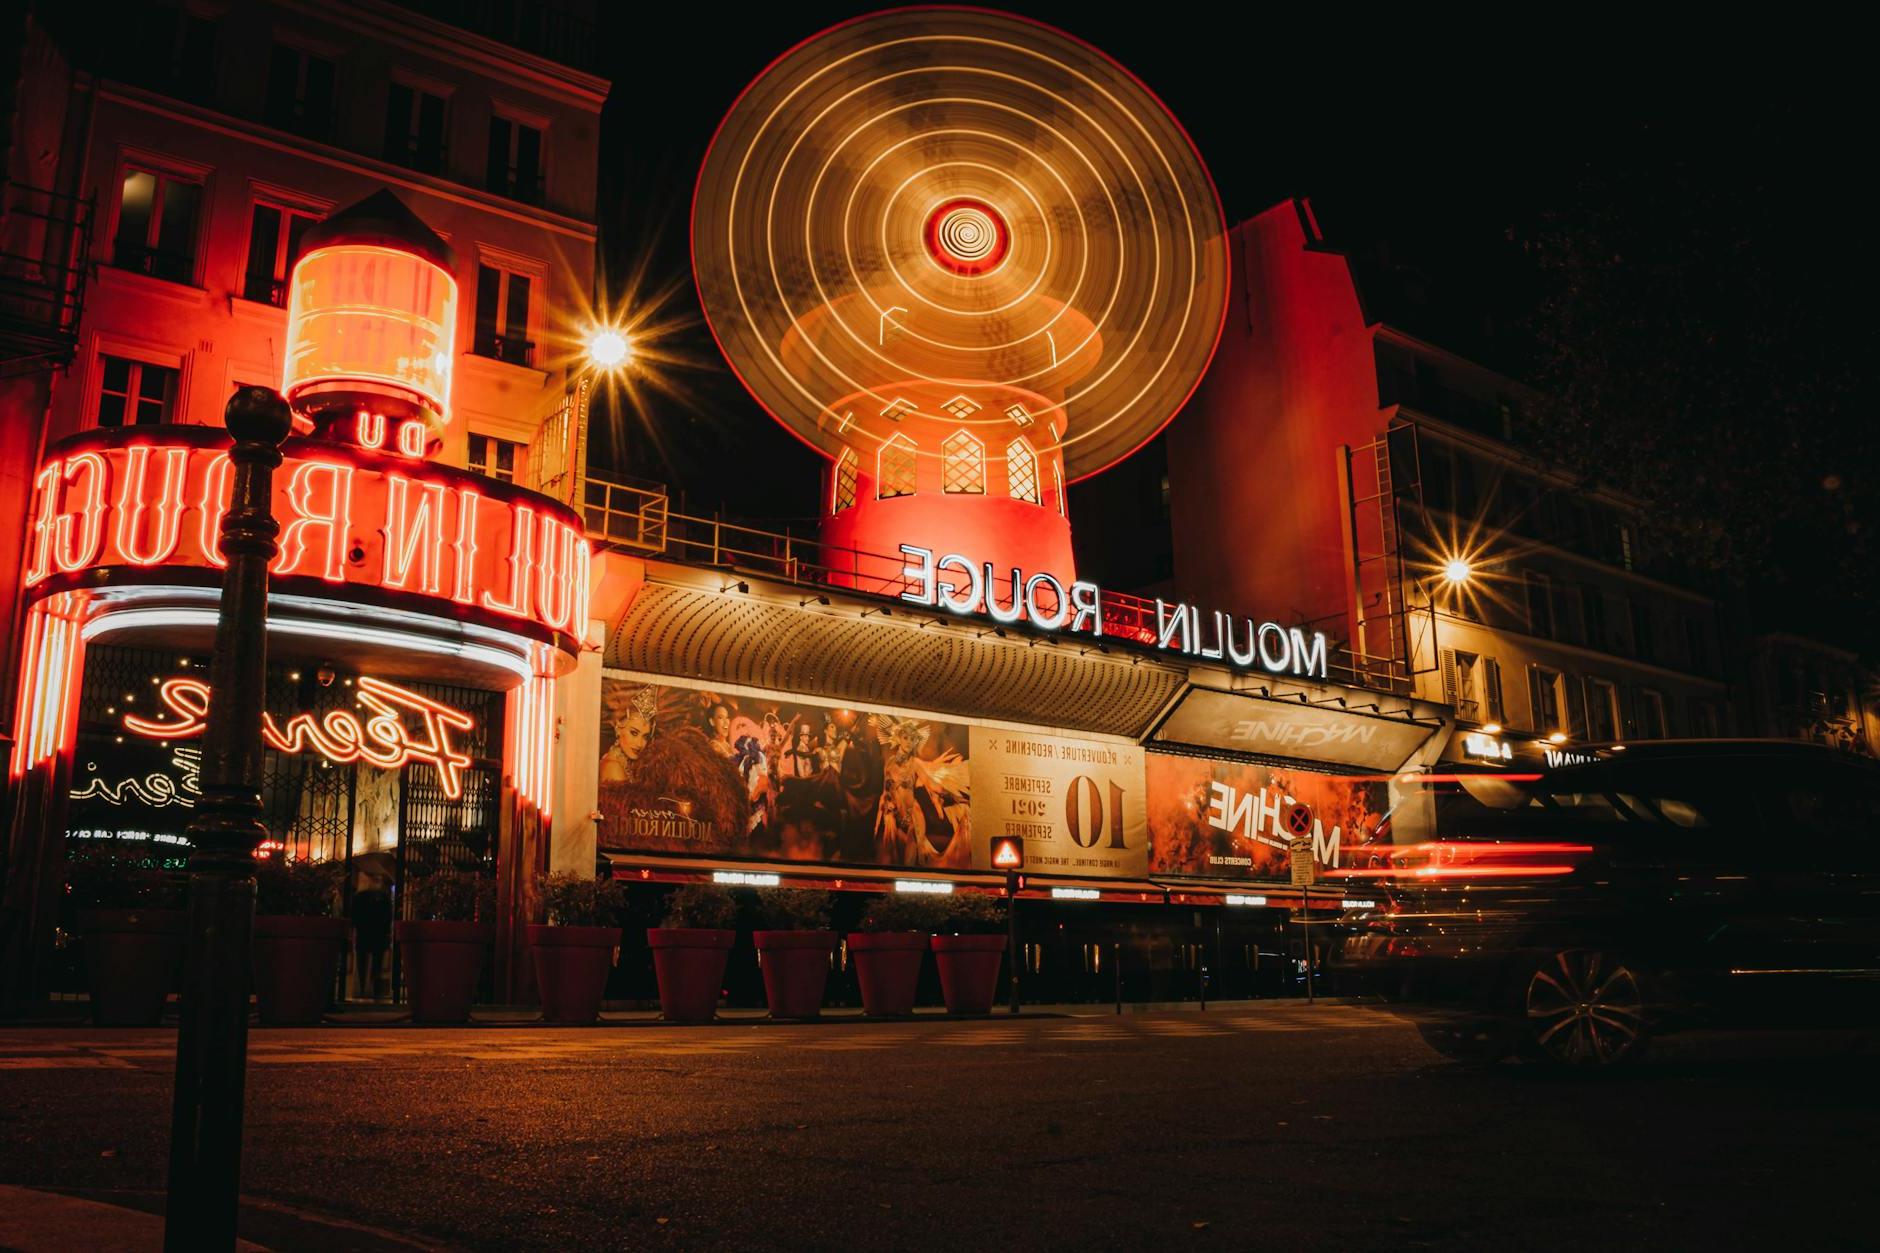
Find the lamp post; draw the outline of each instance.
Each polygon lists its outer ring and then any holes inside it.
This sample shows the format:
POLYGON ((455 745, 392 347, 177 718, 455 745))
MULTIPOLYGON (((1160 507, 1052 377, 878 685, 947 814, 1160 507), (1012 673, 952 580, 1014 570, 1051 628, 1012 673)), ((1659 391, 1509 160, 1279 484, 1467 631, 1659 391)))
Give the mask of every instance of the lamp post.
POLYGON ((280 445, 291 429, 291 413, 283 396, 265 387, 238 390, 225 407, 225 423, 233 438, 233 496, 221 524, 221 551, 227 556, 210 674, 211 694, 202 744, 200 801, 189 827, 189 929, 177 1048, 165 1239, 166 1251, 232 1249, 236 1240, 255 888, 253 851, 266 835, 260 798, 268 572, 280 527, 272 515, 272 474, 282 460, 280 445))

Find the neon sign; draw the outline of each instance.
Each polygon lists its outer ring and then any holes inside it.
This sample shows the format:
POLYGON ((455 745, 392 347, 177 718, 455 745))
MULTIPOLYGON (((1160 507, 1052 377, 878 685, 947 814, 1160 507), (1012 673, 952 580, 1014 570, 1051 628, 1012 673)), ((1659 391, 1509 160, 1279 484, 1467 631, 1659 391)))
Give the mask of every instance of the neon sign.
MULTIPOLYGON (((273 513, 282 526, 272 575, 380 588, 452 602, 448 611, 526 622, 564 636, 579 636, 586 622, 591 554, 577 517, 546 498, 508 490, 467 472, 337 445, 294 440, 274 481, 273 513)), ((230 501, 233 475, 224 437, 176 431, 120 443, 121 435, 80 437, 48 461, 36 475, 23 585, 31 589, 58 575, 117 566, 222 568, 218 531, 230 501)))
POLYGON ((100 799, 113 806, 136 803, 155 808, 168 806, 193 807, 200 797, 200 749, 176 746, 170 758, 180 773, 176 779, 161 772, 153 772, 141 778, 130 776, 113 785, 94 774, 82 788, 73 788, 69 794, 71 800, 100 799))
MULTIPOLYGON (((370 677, 358 679, 357 700, 373 715, 363 720, 350 710, 334 708, 319 716, 306 711, 291 717, 283 728, 271 715, 263 715, 263 737, 268 745, 283 753, 314 752, 329 760, 342 763, 360 761, 384 769, 396 769, 412 761, 429 763, 437 769, 444 794, 454 800, 462 794, 462 772, 471 759, 453 744, 450 733, 474 730, 475 720, 467 714, 405 688, 370 677), (407 718, 416 713, 421 730, 413 736, 407 718)), ((159 685, 158 698, 172 718, 148 718, 126 713, 122 724, 133 734, 164 741, 200 736, 206 725, 210 696, 209 684, 193 678, 171 677, 159 685)))
MULTIPOLYGON (((902 543, 899 551, 908 560, 901 574, 908 584, 900 599, 928 607, 940 607, 959 615, 983 615, 1005 625, 1025 621, 1038 630, 1105 635, 1101 589, 1094 583, 1073 580, 1068 587, 1054 575, 976 562, 956 553, 936 557, 933 550, 902 543)), ((1218 610, 1207 616, 1195 606, 1156 599, 1154 627, 1130 638, 1157 648, 1207 660, 1224 660, 1237 667, 1319 678, 1328 678, 1327 642, 1324 633, 1236 618, 1218 610)))

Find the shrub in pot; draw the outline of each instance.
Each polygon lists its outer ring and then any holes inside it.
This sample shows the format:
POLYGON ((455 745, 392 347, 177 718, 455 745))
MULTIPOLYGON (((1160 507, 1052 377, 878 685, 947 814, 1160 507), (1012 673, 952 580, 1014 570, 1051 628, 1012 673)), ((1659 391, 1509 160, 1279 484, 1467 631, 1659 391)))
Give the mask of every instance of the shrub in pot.
POLYGON ((730 949, 735 941, 736 901, 728 891, 710 883, 683 886, 670 896, 662 927, 647 929, 647 939, 653 951, 663 1019, 669 1022, 692 1023, 712 1021, 717 1008, 730 949))
POLYGON ((752 934, 758 953, 771 1018, 814 1018, 819 1016, 837 936, 829 927, 831 900, 827 891, 780 888, 759 888, 756 893, 757 927, 752 934))
POLYGON ((92 1018, 97 1025, 149 1026, 158 1023, 169 992, 179 981, 188 924, 181 878, 105 852, 74 857, 67 868, 67 886, 83 947, 92 1018))
POLYGON ((858 930, 848 935, 848 950, 855 967, 865 1012, 869 1016, 909 1015, 913 1010, 923 958, 932 932, 943 925, 947 909, 947 897, 889 892, 871 901, 858 923, 858 930))
POLYGON ((400 946, 413 1022, 455 1024, 467 1022, 494 930, 495 881, 478 875, 440 872, 410 881, 405 889, 405 918, 395 923, 394 934, 400 946))
POLYGON ((1001 956, 1006 945, 1007 903, 1001 898, 978 893, 956 893, 947 898, 947 915, 944 925, 945 934, 935 934, 931 940, 948 1012, 955 1015, 981 1015, 989 1013, 997 996, 1001 956))
POLYGON ((318 1023, 330 1004, 349 930, 348 921, 331 915, 341 868, 334 864, 283 860, 277 857, 258 862, 254 949, 255 994, 261 1022, 271 1025, 318 1023))
POLYGON ((610 968, 615 964, 622 932, 616 916, 624 901, 624 892, 614 880, 565 871, 549 875, 541 884, 547 922, 526 928, 545 1021, 559 1025, 590 1025, 597 1019, 610 968))

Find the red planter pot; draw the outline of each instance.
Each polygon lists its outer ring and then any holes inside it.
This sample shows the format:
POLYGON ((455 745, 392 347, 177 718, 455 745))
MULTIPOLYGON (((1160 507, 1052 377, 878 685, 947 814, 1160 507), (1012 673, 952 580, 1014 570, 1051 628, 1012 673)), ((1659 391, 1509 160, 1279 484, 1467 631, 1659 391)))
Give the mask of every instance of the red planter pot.
POLYGON ((401 920, 395 923, 394 934, 399 944, 413 1022, 457 1025, 466 1022, 476 995, 483 964, 495 928, 489 923, 401 920))
POLYGON ((530 924, 527 931, 545 1021, 558 1025, 590 1025, 596 1021, 622 932, 620 928, 596 926, 553 926, 530 924))
POLYGON ((1005 937, 993 935, 935 935, 931 940, 948 1012, 955 1015, 982 1015, 990 1013, 997 994, 1001 955, 1005 947, 1005 937))
POLYGON ((177 982, 184 951, 188 913, 178 910, 98 909, 80 912, 78 923, 84 937, 85 959, 93 1022, 102 1026, 152 1026, 159 1021, 168 993, 177 982))
POLYGON ((868 1016, 900 1016, 912 1013, 922 964, 930 937, 922 932, 894 932, 890 933, 849 933, 848 950, 855 966, 865 1012, 868 1016))
POLYGON ((770 1017, 799 1019, 819 1017, 832 953, 837 943, 837 933, 826 931, 758 931, 752 934, 759 954, 770 1017))
POLYGON ((261 1021, 268 1025, 301 1025, 319 1022, 330 1004, 340 959, 348 939, 349 923, 343 918, 258 915, 254 921, 254 967, 256 1000, 261 1021))
POLYGON ((721 993, 725 968, 736 934, 732 929, 654 928, 647 931, 648 943, 653 950, 663 1018, 667 1022, 692 1023, 712 1021, 721 993))

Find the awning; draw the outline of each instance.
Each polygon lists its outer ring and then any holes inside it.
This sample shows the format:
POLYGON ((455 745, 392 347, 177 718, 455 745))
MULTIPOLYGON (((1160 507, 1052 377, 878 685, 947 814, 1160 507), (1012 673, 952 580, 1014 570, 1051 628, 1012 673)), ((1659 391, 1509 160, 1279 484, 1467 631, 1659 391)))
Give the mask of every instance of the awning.
POLYGON ((1433 706, 1423 710, 1407 699, 1380 696, 1371 701, 1375 712, 1353 710, 1347 697, 1324 695, 1317 702, 1305 690, 1281 695, 1196 687, 1187 691, 1153 734, 1153 740, 1249 754, 1324 762, 1382 772, 1396 772, 1445 725, 1433 706))

